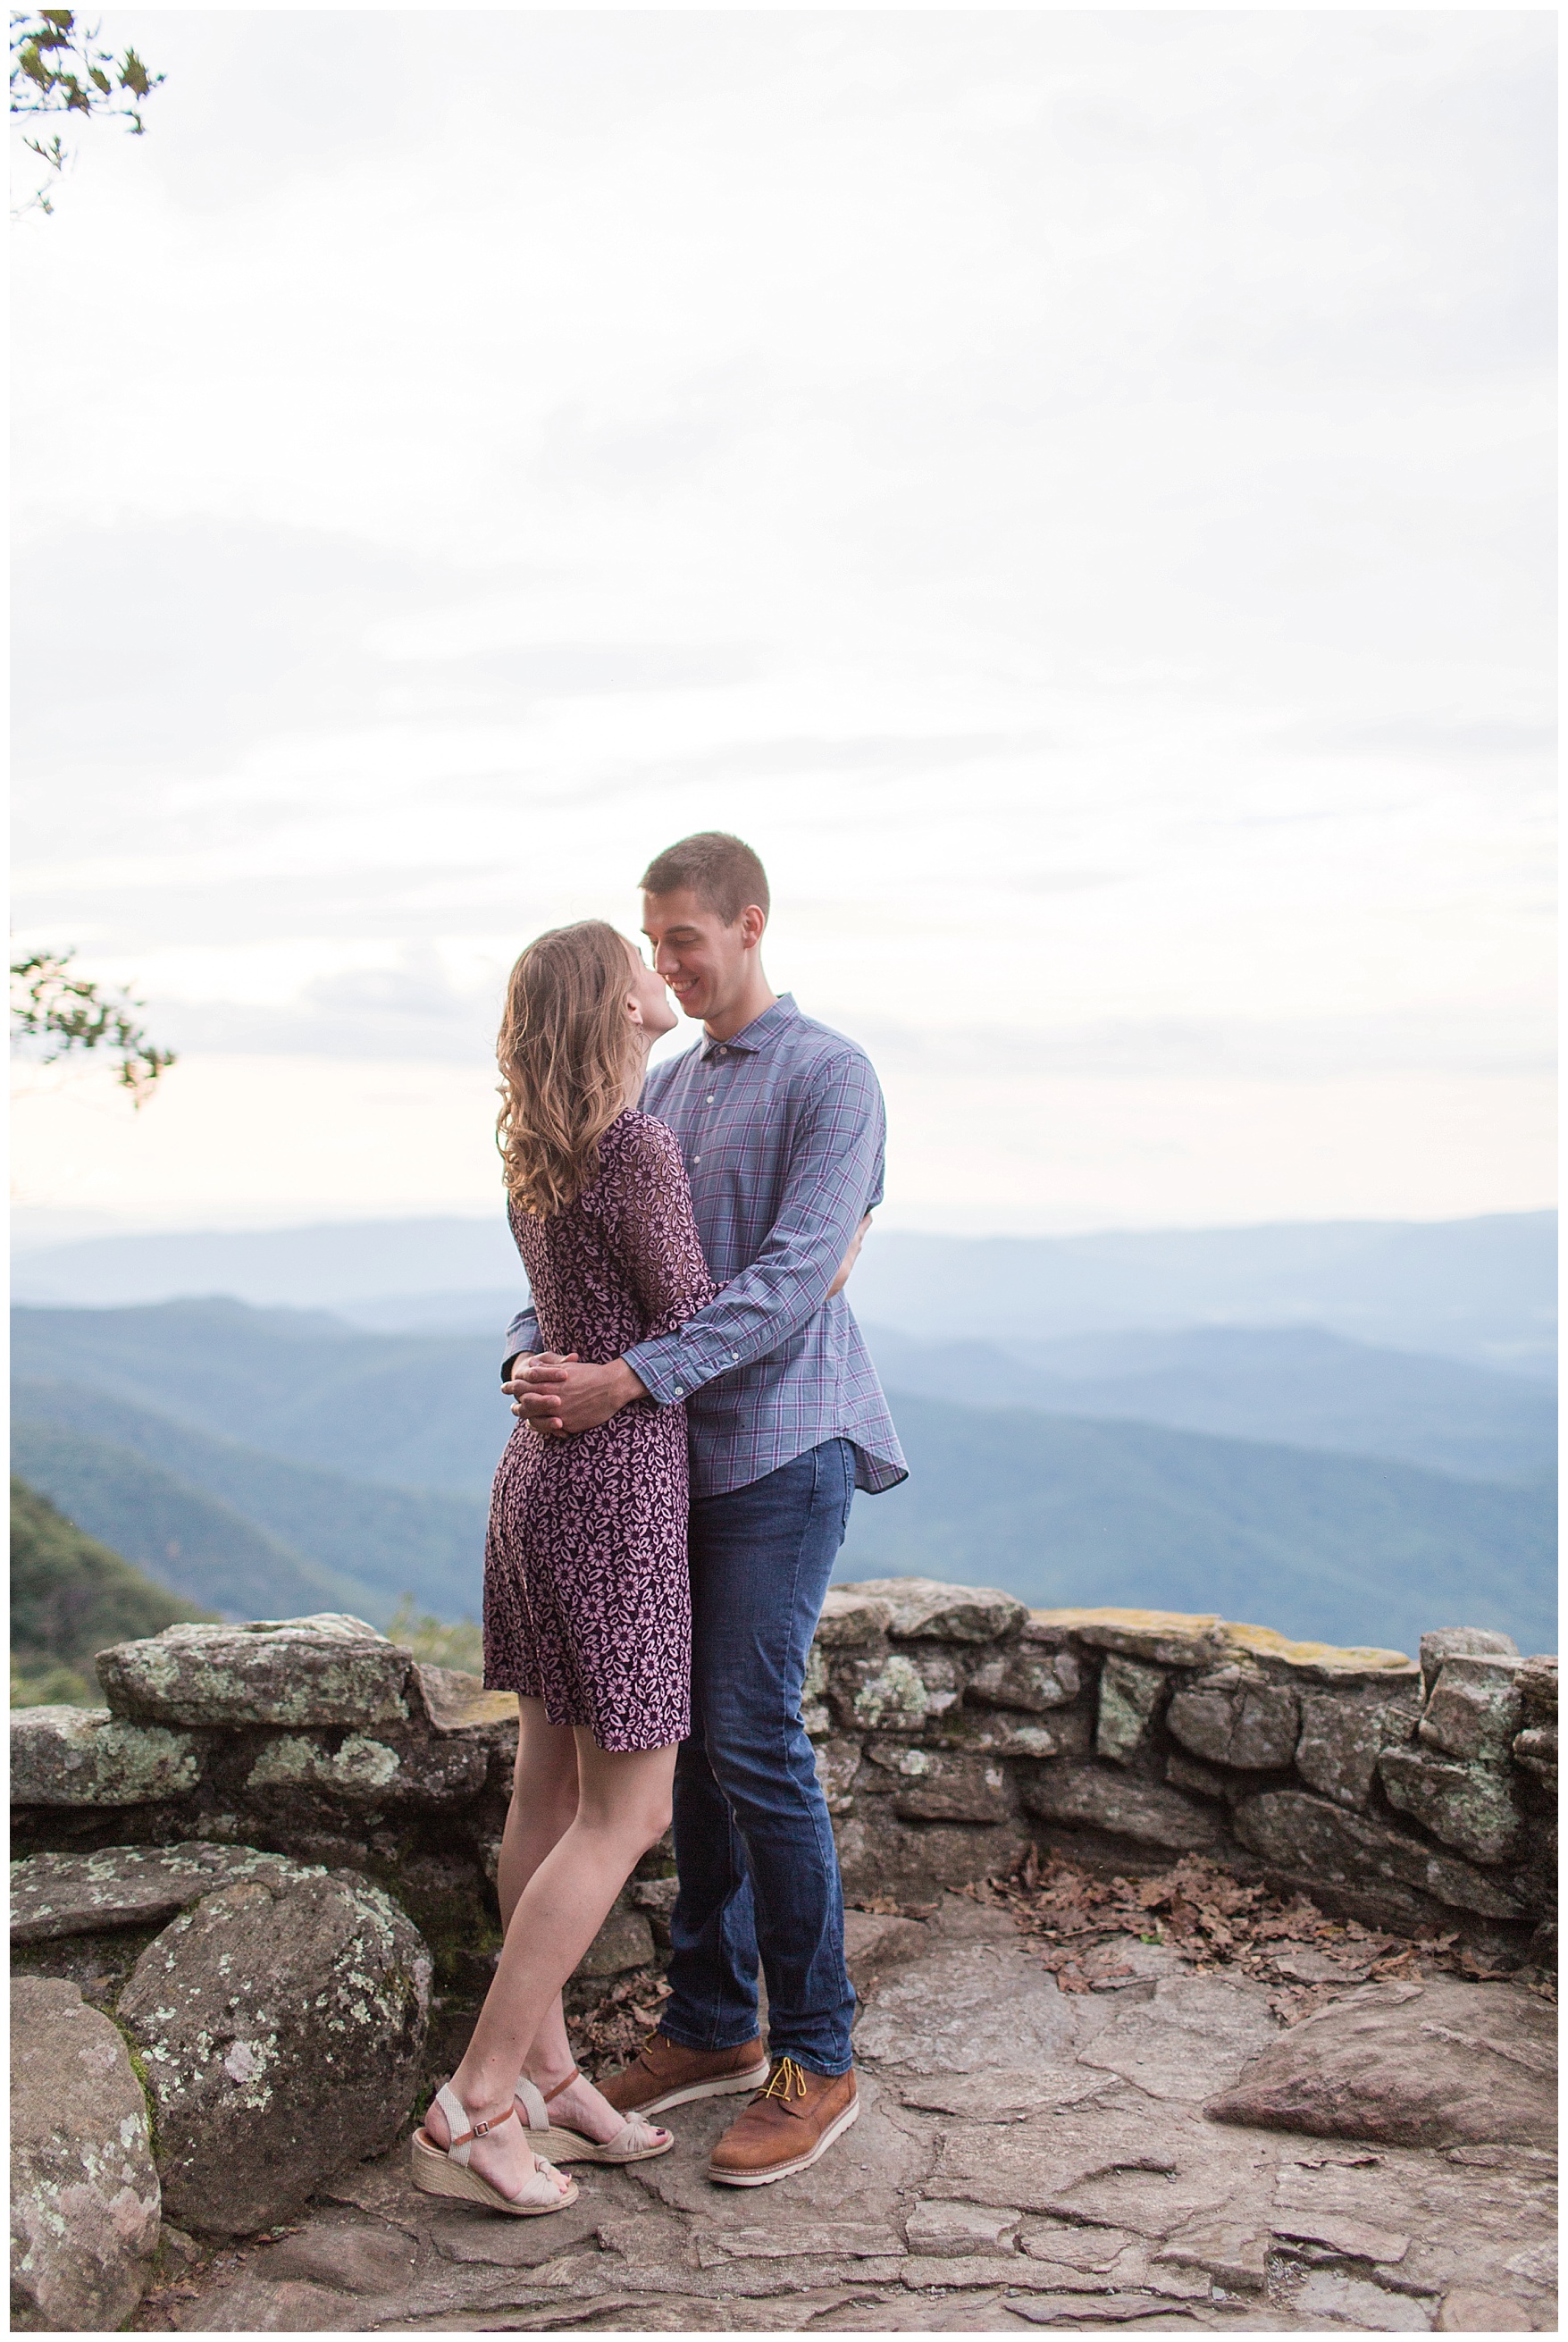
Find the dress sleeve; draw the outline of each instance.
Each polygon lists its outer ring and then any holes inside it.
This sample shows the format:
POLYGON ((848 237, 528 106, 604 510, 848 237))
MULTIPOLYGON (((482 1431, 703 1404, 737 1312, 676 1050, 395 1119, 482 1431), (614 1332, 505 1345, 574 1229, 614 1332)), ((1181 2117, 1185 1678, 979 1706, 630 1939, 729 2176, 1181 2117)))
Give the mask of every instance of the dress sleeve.
POLYGON ((672 1332, 711 1300, 716 1289, 704 1257, 695 1225, 685 1167, 674 1135, 650 1117, 641 1117, 629 1137, 616 1186, 616 1214, 620 1243, 634 1288, 648 1320, 646 1339, 672 1332))

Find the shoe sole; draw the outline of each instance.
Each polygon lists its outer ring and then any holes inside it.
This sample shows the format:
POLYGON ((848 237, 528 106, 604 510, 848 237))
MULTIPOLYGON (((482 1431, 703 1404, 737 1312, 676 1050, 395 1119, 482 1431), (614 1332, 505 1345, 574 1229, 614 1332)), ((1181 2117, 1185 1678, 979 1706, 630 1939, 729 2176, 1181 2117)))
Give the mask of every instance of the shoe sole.
POLYGON ((411 2141, 411 2178, 415 2188, 425 2193, 478 2203, 486 2208, 514 2217, 548 2217, 574 2204, 581 2192, 575 2180, 552 2202, 524 2204, 507 2198, 480 2175, 453 2162, 445 2152, 425 2140, 423 2132, 415 2132, 411 2141))
POLYGON ((826 2130, 810 2152, 791 2161, 758 2172, 744 2173, 717 2169, 710 2165, 707 2173, 708 2179, 719 2185, 758 2187, 810 2167, 858 2117, 861 2105, 857 2096, 826 2130))
POLYGON ((658 2157, 672 2151, 676 2142, 669 2136, 661 2142, 626 2153, 615 2153, 583 2135, 554 2126, 542 2134, 529 2133, 529 2142, 534 2150, 557 2166, 571 2161, 588 2162, 605 2167, 620 2167, 658 2157))
POLYGON ((632 2107, 618 2109, 625 2115, 648 2116, 684 2104, 717 2096, 754 2092, 766 2081, 770 2069, 769 2063, 765 2060, 747 2071, 704 2081, 668 2092, 632 2107))

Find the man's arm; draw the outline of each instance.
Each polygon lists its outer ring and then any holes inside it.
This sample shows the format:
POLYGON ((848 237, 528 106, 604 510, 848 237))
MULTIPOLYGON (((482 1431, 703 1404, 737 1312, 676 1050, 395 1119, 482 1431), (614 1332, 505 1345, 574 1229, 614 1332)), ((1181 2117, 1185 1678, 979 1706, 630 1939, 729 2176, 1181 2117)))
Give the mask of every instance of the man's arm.
POLYGON ((514 1411, 524 1416, 576 1432, 605 1420, 631 1399, 645 1393, 663 1404, 675 1403, 716 1376, 773 1352, 823 1306, 867 1208, 879 1200, 884 1117, 880 1088, 867 1062, 854 1056, 828 1067, 794 1126, 786 1189, 780 1210, 757 1258, 673 1334, 638 1345, 606 1366, 553 1366, 530 1373, 514 1411))
POLYGON ((514 1317, 507 1329, 501 1376, 504 1384, 510 1379, 515 1361, 521 1356, 540 1354, 544 1348, 534 1306, 530 1303, 514 1317))

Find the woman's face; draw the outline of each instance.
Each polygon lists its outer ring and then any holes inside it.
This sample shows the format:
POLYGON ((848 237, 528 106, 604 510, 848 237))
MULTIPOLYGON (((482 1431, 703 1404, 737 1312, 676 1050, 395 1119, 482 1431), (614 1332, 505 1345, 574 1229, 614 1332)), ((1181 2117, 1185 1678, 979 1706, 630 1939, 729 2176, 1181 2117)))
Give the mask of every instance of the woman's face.
POLYGON ((627 947, 632 967, 632 979, 628 1012, 634 1023, 647 1033, 651 1042, 674 1029, 680 1019, 663 979, 644 961, 635 946, 628 942, 627 947))

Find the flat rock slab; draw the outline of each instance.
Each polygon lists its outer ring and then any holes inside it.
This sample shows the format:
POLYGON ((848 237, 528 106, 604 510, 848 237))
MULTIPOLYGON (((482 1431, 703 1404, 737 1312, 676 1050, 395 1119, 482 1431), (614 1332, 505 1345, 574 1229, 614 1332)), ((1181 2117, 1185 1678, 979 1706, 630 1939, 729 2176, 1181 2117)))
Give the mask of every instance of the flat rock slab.
POLYGON ((1038 2324, 1072 2326, 1125 2323, 1163 2313, 1171 2315, 1171 2305, 1147 2294, 1106 2294, 1094 2295, 1045 2296, 1005 2299, 1005 2307, 1014 2314, 1038 2324))
POLYGON ((130 1723, 103 1708, 48 1706, 12 1712, 10 1723, 11 1797, 14 1807, 105 1807, 139 1805, 182 1795, 198 1787, 202 1771, 201 1743, 190 1733, 130 1723))
POLYGON ((980 1643, 996 1640, 1023 1627, 1029 1615, 1026 1606, 1011 1595, 994 1588, 953 1585, 919 1577, 904 1577, 847 1583, 835 1589, 840 1596, 886 1606, 889 1634, 899 1639, 934 1639, 980 1643))
POLYGON ((1554 2013, 1542 1999, 1517 1987, 1433 1977, 1424 1983, 1371 1985, 1335 2001, 1266 2048, 1206 2109, 1215 2119, 1326 2136, 1433 2147, 1489 2141, 1551 2147, 1556 2136, 1556 2051, 1554 2013))
POLYGON ((594 2237, 604 2217, 604 2205, 584 2190, 576 2202, 561 2212, 536 2219, 504 2219, 480 2210, 454 2210, 439 2216, 431 2223, 430 2238, 436 2256, 450 2262, 487 2267, 535 2267, 594 2237))
POLYGON ((1078 2055, 1082 2065, 1114 2071, 1154 2097, 1198 2103, 1234 2078, 1247 2062, 1277 2039, 1280 2027, 1269 2008, 1266 1989, 1244 1980, 1206 1975, 1166 1977, 1155 1983, 1152 1999, 1121 2009, 1078 2055))
POLYGON ((115 1645, 96 1656, 95 1667, 110 1709, 117 1716, 160 1726, 365 1726, 406 1721, 424 1707, 412 1652, 393 1644, 365 1622, 342 1614, 321 1614, 298 1619, 234 1626, 176 1624, 157 1636, 115 1645))
POLYGON ((76 1987, 58 1979, 25 1977, 11 1985, 11 2073, 12 2323, 19 2331, 115 2330, 141 2299, 158 2240, 160 2201, 145 2102, 120 2034, 104 2015, 83 2003, 76 1987))
POLYGON ((271 2282, 302 2281, 324 2285, 340 2293, 381 2297, 394 2294, 412 2281, 419 2257, 419 2240, 405 2230, 369 2222, 318 2217, 309 2227, 259 2254, 254 2266, 256 2274, 271 2282))
POLYGON ((854 2034, 855 2058, 914 2074, 950 2076, 1031 2063, 1044 2068, 1070 2064, 1081 2036, 1081 2018, 1037 1956, 1023 1943, 1011 1918, 951 1896, 927 1928, 928 1941, 918 1959, 909 1959, 881 1979, 854 2034))
POLYGON ((984 2069, 959 2075, 907 2076, 902 2073, 890 2074, 889 2083, 904 2106, 916 2111, 950 2115, 969 2123, 1014 2124, 1034 2120, 1043 2111, 1095 2097, 1108 2087, 1108 2076, 1077 2063, 1048 2062, 1029 2068, 984 2069))
POLYGON ((1091 2227, 1125 2228, 1135 2236, 1162 2238, 1202 2217, 1214 2218, 1242 2193, 1254 2196, 1261 2208, 1269 2201, 1269 2181, 1257 2182, 1253 2175, 1273 2170, 1267 2146, 1204 2122, 1179 2107, 1159 2107, 1130 2091, 1111 2103, 1075 2107, 1013 2128, 956 2123, 945 2130, 929 2192, 944 2198, 1007 2207, 1091 2227))
POLYGON ((217 1887, 245 1879, 265 1879, 280 1885, 314 1873, 280 1857, 227 1845, 191 1842, 170 1847, 112 1847, 86 1854, 45 1853, 12 1864, 10 1938, 14 1946, 128 1928, 163 1926, 217 1887))

